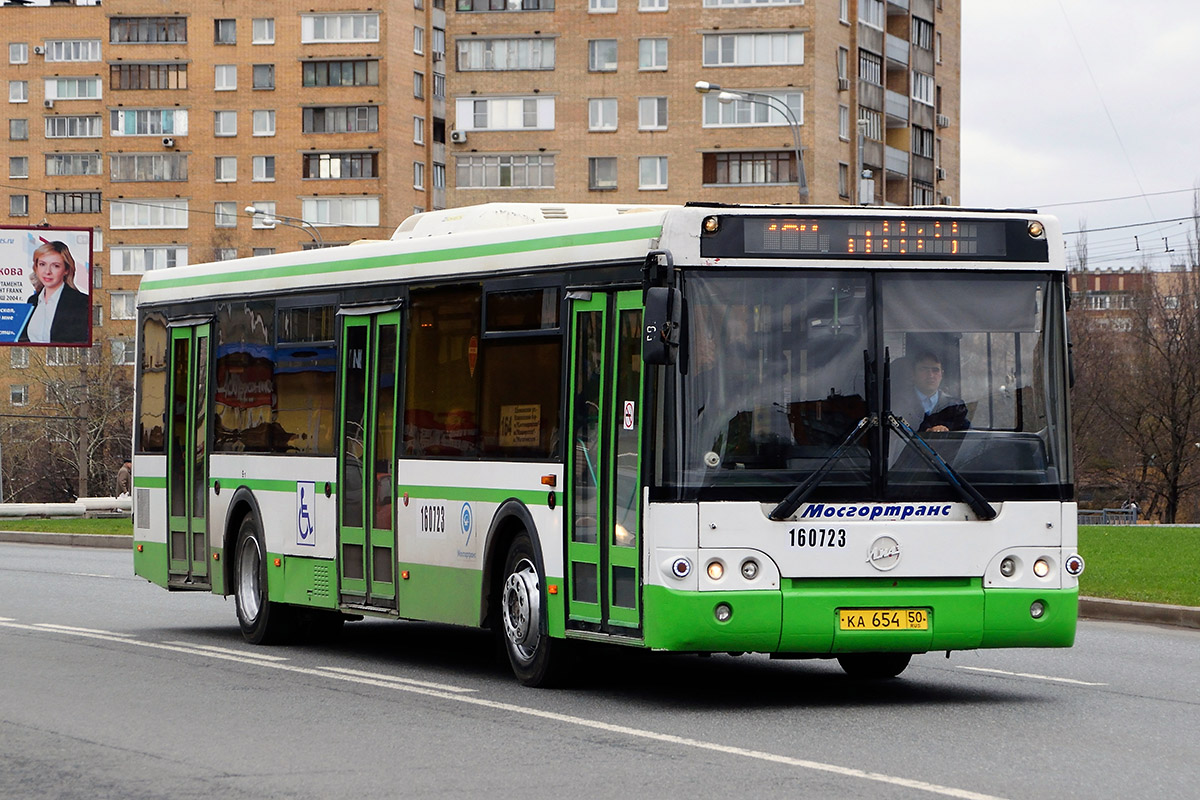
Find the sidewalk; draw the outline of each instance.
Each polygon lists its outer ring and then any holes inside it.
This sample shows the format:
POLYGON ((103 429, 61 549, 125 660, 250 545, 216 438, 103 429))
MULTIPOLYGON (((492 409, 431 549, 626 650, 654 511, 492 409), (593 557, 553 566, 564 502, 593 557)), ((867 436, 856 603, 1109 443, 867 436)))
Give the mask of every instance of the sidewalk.
MULTIPOLYGON (((1088 597, 1080 597, 1079 616, 1084 619, 1160 624, 1200 630, 1200 608, 1088 597)), ((118 535, 101 535, 0 531, 0 542, 40 544, 117 549, 130 549, 132 545, 131 537, 118 535)))

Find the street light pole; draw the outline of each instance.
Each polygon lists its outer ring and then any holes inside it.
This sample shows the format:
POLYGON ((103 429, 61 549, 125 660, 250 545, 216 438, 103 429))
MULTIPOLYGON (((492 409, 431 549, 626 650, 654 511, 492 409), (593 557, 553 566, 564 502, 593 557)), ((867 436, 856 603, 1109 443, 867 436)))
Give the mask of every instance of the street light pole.
POLYGON ((273 228, 277 223, 305 231, 319 248, 325 248, 323 236, 317 226, 313 223, 304 219, 265 211, 251 205, 244 208, 245 212, 253 217, 261 215, 263 219, 263 224, 269 228, 273 228))
POLYGON ((694 88, 699 94, 718 93, 717 98, 720 103, 727 104, 739 99, 754 104, 765 106, 780 112, 787 122, 792 133, 794 153, 797 166, 799 203, 804 204, 808 195, 806 172, 802 156, 802 149, 800 131, 800 124, 793 111, 785 102, 769 94, 733 89, 724 89, 719 85, 706 81, 697 81, 694 88))

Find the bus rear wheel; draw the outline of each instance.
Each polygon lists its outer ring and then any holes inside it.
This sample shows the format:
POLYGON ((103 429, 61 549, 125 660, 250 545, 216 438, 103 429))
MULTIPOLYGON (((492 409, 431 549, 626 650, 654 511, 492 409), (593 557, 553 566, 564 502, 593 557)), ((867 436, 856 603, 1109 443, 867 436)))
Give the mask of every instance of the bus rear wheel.
POLYGON ((548 686, 557 683, 561 675, 561 657, 562 643, 552 640, 547 633, 542 591, 543 580, 537 569, 531 541, 527 534, 521 532, 511 544, 506 559, 500 591, 500 632, 511 667, 518 680, 524 685, 533 687, 548 686))
POLYGON ((284 640, 290 631, 289 620, 289 609, 282 604, 270 602, 267 587, 266 551, 262 534, 253 515, 247 515, 240 526, 235 549, 234 575, 235 603, 240 628, 245 640, 253 644, 275 644, 284 640))
POLYGON ((906 669, 911 659, 911 653, 867 653, 865 654, 851 654, 839 656, 837 660, 845 673, 852 678, 875 680, 888 679, 896 677, 906 669))

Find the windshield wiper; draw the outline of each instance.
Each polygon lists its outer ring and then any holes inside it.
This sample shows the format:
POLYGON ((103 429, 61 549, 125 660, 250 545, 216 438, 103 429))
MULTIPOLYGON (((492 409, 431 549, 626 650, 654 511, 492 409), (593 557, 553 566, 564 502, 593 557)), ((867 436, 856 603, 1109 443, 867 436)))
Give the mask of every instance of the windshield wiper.
POLYGON ((826 476, 834 464, 842 455, 846 449, 854 444, 871 428, 878 424, 878 417, 873 414, 863 417, 819 468, 793 490, 769 513, 768 518, 774 521, 781 521, 789 518, 826 476))
POLYGON ((937 472, 944 477, 946 481, 973 510, 981 520, 991 520, 997 518, 998 512, 982 495, 978 490, 950 467, 940 455, 901 418, 897 417, 889 411, 886 415, 888 425, 908 444, 937 472))

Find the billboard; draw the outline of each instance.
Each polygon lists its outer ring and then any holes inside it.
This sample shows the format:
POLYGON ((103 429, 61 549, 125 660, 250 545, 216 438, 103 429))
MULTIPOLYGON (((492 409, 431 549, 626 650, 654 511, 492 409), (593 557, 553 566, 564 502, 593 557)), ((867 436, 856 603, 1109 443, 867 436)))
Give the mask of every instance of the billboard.
POLYGON ((91 315, 92 229, 0 226, 0 345, 90 346, 92 333, 91 315))

